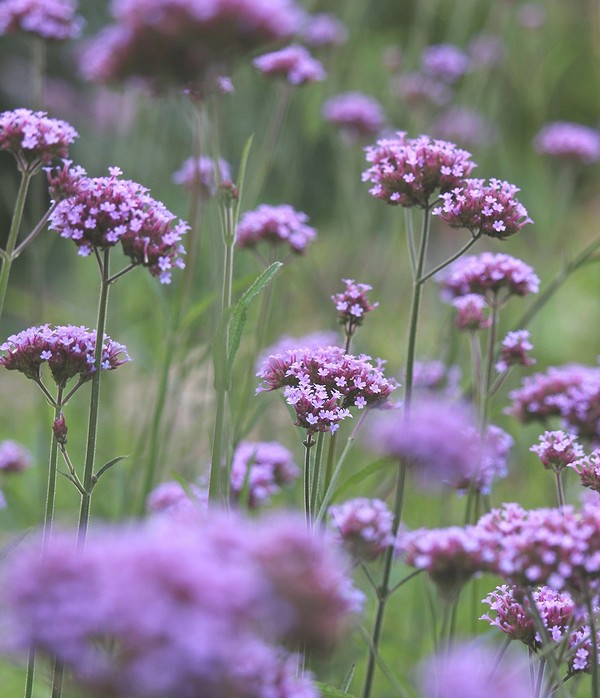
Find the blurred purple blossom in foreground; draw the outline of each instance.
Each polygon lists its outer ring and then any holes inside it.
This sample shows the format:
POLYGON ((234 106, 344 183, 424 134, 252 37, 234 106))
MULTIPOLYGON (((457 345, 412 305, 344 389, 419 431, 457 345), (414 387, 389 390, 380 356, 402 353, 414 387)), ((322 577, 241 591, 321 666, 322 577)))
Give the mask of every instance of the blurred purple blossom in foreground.
POLYGON ((74 0, 4 0, 0 5, 0 35, 22 32, 35 35, 45 40, 60 41, 78 38, 85 22, 82 17, 76 14, 78 3, 74 0))

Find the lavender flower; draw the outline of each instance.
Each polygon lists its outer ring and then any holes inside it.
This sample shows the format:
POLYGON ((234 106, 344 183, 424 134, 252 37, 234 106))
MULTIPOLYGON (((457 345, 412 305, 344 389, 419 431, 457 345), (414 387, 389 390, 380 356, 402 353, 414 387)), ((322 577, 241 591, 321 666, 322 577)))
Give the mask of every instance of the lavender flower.
POLYGON ((467 52, 473 68, 484 67, 492 67, 500 64, 505 54, 505 47, 501 38, 494 34, 487 34, 483 33, 475 36, 469 43, 467 52))
POLYGON ((360 92, 350 92, 337 95, 323 103, 322 112, 324 119, 339 128, 343 137, 352 142, 375 136, 381 129, 385 120, 383 109, 377 100, 360 92))
POLYGON ((594 449, 590 455, 581 457, 567 464, 570 467, 579 475, 581 485, 595 492, 600 492, 600 449, 594 449))
POLYGON ((528 352, 532 350, 533 346, 529 340, 529 332, 526 330, 516 330, 508 333, 502 341, 500 352, 500 358, 494 366, 499 373, 503 373, 513 366, 519 365, 524 366, 529 366, 536 363, 535 359, 529 356, 528 352))
POLYGON ((294 87, 317 81, 325 80, 326 73, 321 63, 310 55, 307 49, 299 45, 293 44, 280 50, 262 55, 253 60, 253 65, 264 75, 272 77, 281 77, 294 87))
POLYGON ((224 160, 220 158, 218 164, 218 173, 213 159, 205 156, 202 156, 196 159, 192 158, 185 160, 180 169, 173 174, 172 178, 175 183, 183 186, 191 192, 198 192, 201 199, 208 199, 215 196, 217 189, 217 183, 222 181, 231 179, 231 172, 229 164, 224 160))
POLYGON ((430 104, 436 107, 442 106, 449 103, 452 99, 452 90, 445 84, 429 76, 419 72, 414 71, 404 73, 393 79, 391 85, 393 91, 397 96, 411 105, 418 106, 424 104, 430 104))
POLYGON ((469 57, 461 50, 457 47, 451 44, 440 44, 427 47, 424 51, 421 57, 422 68, 425 73, 433 77, 449 83, 455 82, 468 71, 470 64, 469 57))
POLYGON ((72 181, 76 191, 66 198, 62 199, 50 217, 49 227, 60 233, 61 237, 74 240, 81 256, 88 256, 94 248, 104 250, 114 246, 120 242, 124 252, 130 259, 132 264, 144 266, 163 283, 170 283, 172 268, 184 268, 182 256, 185 252, 179 241, 190 227, 182 221, 175 222, 176 217, 161 203, 152 198, 145 187, 130 180, 123 180, 119 178, 122 173, 118 167, 111 167, 108 177, 90 178, 80 175, 72 181))
POLYGON ((293 454, 286 448, 277 442, 258 442, 242 441, 237 446, 234 453, 231 468, 231 495, 237 501, 247 487, 247 503, 250 508, 256 508, 268 504, 273 496, 279 492, 282 486, 290 485, 296 480, 300 473, 299 467, 295 464, 293 454))
POLYGON ((263 241, 273 245, 284 243, 288 245, 294 253, 303 253, 307 247, 316 237, 316 230, 306 224, 310 218, 304 213, 296 211, 289 205, 272 206, 264 204, 253 211, 246 212, 242 217, 238 225, 236 233, 236 243, 239 248, 250 248, 263 241))
POLYGON ((208 510, 208 492, 195 485, 189 485, 187 492, 178 481, 167 481, 156 486, 149 494, 146 501, 146 508, 151 515, 167 515, 183 519, 187 517, 193 520, 197 520, 199 512, 204 513, 208 510))
POLYGON ((339 535, 340 539, 352 555, 360 560, 372 561, 381 556, 394 541, 392 533, 393 515, 384 501, 377 499, 357 498, 329 508, 329 514, 332 525, 339 535))
POLYGON ((542 4, 535 2, 526 2, 518 8, 517 18, 520 25, 527 29, 537 29, 542 26, 543 26, 546 21, 546 11, 542 4))
POLYGON ((459 330, 474 332, 488 328, 491 324, 491 320, 488 313, 489 307, 486 300, 483 296, 473 293, 467 293, 466 295, 458 296, 452 300, 452 305, 456 308, 457 312, 454 319, 455 325, 459 330))
POLYGON ((363 323, 365 314, 375 309, 379 304, 377 303, 371 304, 366 295, 368 291, 372 290, 371 286, 367 284, 357 283, 352 279, 342 279, 346 286, 345 291, 332 295, 331 298, 335 306, 338 313, 338 320, 344 327, 346 336, 352 336, 356 328, 363 323))
POLYGON ((406 139, 406 132, 398 132, 398 139, 380 139, 375 146, 366 147, 366 160, 374 164, 362 174, 363 181, 369 181, 374 185, 368 192, 389 204, 407 207, 417 206, 427 208, 434 192, 445 193, 461 185, 464 178, 468 176, 476 164, 470 160, 470 153, 460 149, 450 142, 433 140, 426 136, 421 136, 415 139, 406 139))
POLYGON ((74 142, 78 135, 74 128, 64 121, 47 117, 47 113, 42 111, 34 112, 28 109, 21 108, 11 111, 6 111, 0 114, 0 149, 12 153, 16 158, 19 168, 23 172, 36 172, 44 164, 50 163, 54 158, 65 158, 68 154, 68 146, 74 142))
POLYGON ((322 347, 334 346, 339 338, 338 333, 333 331, 316 331, 300 337, 295 337, 288 335, 283 335, 275 342, 262 351, 257 360, 256 365, 257 373, 265 368, 269 361, 269 359, 272 355, 283 354, 301 347, 307 350, 316 350, 322 347))
POLYGON ((56 41, 78 38, 84 24, 83 18, 76 14, 77 6, 76 0, 4 0, 0 5, 0 35, 22 32, 35 35, 45 40, 56 41))
POLYGON ((600 157, 600 131, 580 124, 568 122, 554 122, 546 125, 535 137, 533 143, 535 150, 540 153, 554 157, 573 160, 588 164, 598 161, 600 157))
POLYGON ((533 222, 528 216, 526 209, 514 196, 520 189, 507 182, 491 178, 487 186, 484 179, 467 179, 458 187, 442 194, 443 204, 433 209, 433 214, 438 216, 452 227, 469 229, 472 234, 483 234, 493 238, 504 239, 517 233, 527 224, 533 222))
POLYGON ((314 48, 318 48, 332 46, 338 46, 344 44, 348 38, 348 31, 346 27, 336 15, 329 13, 318 13, 313 15, 309 15, 300 33, 303 41, 308 45, 314 48))
POLYGON ((15 473, 20 472, 28 468, 32 465, 33 459, 31 453, 22 445, 12 440, 8 439, 0 442, 0 472, 9 473, 15 473))
POLYGON ((491 145, 497 138, 497 130, 495 126, 478 112, 468 108, 455 106, 442 113, 434 123, 431 130, 437 137, 455 142, 461 145, 472 148, 487 146, 491 145))
POLYGON ((566 433, 562 431, 547 431, 539 437, 539 444, 532 445, 529 450, 537 454, 543 464, 544 468, 559 471, 571 464, 578 459, 584 457, 584 452, 582 447, 577 441, 575 435, 566 433))

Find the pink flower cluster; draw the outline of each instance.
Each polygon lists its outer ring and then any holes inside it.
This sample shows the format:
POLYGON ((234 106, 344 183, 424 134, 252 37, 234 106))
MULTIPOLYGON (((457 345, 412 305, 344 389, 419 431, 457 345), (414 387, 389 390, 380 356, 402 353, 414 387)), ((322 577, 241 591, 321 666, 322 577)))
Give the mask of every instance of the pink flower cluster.
POLYGON ((396 139, 381 139, 373 146, 366 148, 366 161, 374 164, 361 174, 363 181, 369 181, 374 185, 369 191, 372 195, 392 205, 428 207, 435 192, 444 193, 462 185, 462 180, 470 174, 475 165, 471 158, 471 154, 446 141, 434 140, 422 135, 414 139, 406 139, 406 132, 398 132, 396 139))
POLYGON ((45 40, 61 41, 76 38, 80 35, 84 22, 83 18, 76 14, 77 6, 76 0, 4 0, 0 5, 0 35, 22 32, 36 35, 45 40))
POLYGON ((452 304, 457 310, 454 320, 456 326, 459 330, 472 332, 482 330, 491 326, 491 319, 489 316, 489 307, 485 297, 474 293, 468 293, 464 295, 458 296, 452 300, 452 304))
POLYGON ((316 230, 306 224, 309 219, 305 213, 297 211, 288 205, 274 206, 263 204, 256 209, 245 213, 241 218, 236 231, 236 246, 243 248, 250 248, 262 241, 274 245, 284 243, 288 245, 293 253, 303 253, 307 247, 316 237, 316 230))
POLYGON ((377 499, 360 498, 349 500, 339 505, 331 506, 328 511, 333 528, 338 532, 340 539, 351 554, 359 560, 372 561, 381 556, 394 541, 392 533, 393 521, 393 515, 384 501, 377 499))
MULTIPOLYGON (((40 377, 40 368, 42 364, 47 363, 54 380, 59 387, 64 387, 69 380, 77 376, 81 382, 91 379, 95 369, 96 331, 72 325, 51 327, 47 324, 42 326, 29 328, 15 335, 10 336, 7 341, 0 346, 0 350, 6 352, 0 359, 0 366, 4 366, 7 370, 16 370, 22 373, 28 378, 38 381, 40 377)), ((101 370, 112 370, 130 360, 125 347, 105 336, 103 344, 101 370)))
POLYGON ((591 454, 581 457, 568 464, 579 476, 581 485, 596 492, 600 492, 600 449, 595 449, 591 454))
POLYGON ((326 73, 321 63, 311 55, 307 49, 302 46, 294 44, 277 51, 261 55, 253 60, 253 65, 264 75, 272 77, 281 77, 294 87, 317 81, 325 80, 326 73))
POLYGON ((65 158, 68 154, 68 148, 78 136, 76 130, 65 121, 49 118, 45 112, 40 111, 34 112, 28 109, 22 108, 11 111, 6 111, 0 114, 0 149, 12 153, 16 158, 21 171, 35 172, 43 164, 48 164, 55 158, 65 158))
POLYGON ((323 103, 322 112, 324 119, 340 129, 343 136, 348 140, 352 142, 375 136, 381 129, 385 120, 384 112, 379 102, 373 98, 360 92, 349 92, 336 95, 323 103))
POLYGON ((462 184, 448 192, 442 194, 443 204, 433 209, 432 214, 438 216, 452 227, 469 229, 472 234, 483 234, 493 238, 504 239, 519 232, 525 224, 532 223, 525 208, 514 196, 520 189, 505 181, 490 179, 487 185, 483 179, 466 179, 462 184))
POLYGON ((180 241, 189 227, 184 221, 175 222, 176 217, 162 203, 150 197, 148 189, 133 181, 120 179, 121 169, 112 166, 107 177, 90 178, 82 175, 80 169, 70 183, 71 194, 61 200, 49 218, 49 227, 60 233, 61 237, 74 240, 80 255, 88 256, 94 248, 104 250, 121 243, 123 251, 130 259, 132 264, 144 266, 163 283, 170 283, 172 268, 185 266, 182 257, 185 252, 180 241))
POLYGON ((303 41, 308 45, 314 48, 318 48, 332 46, 338 46, 344 44, 348 38, 348 31, 346 27, 336 15, 328 13, 316 13, 318 14, 308 16, 300 33, 303 41))
POLYGON ((344 325, 347 336, 353 334, 355 328, 363 323, 365 314, 375 309, 378 305, 378 303, 371 304, 366 295, 368 291, 373 290, 369 284, 357 283, 352 279, 342 279, 346 286, 345 291, 332 295, 331 298, 337 310, 339 322, 344 325))
POLYGON ((448 83, 452 83, 456 81, 466 73, 470 66, 470 60, 467 54, 457 47, 451 44, 437 44, 426 47, 421 57, 421 63, 423 71, 430 76, 441 80, 448 83))
POLYGON ((506 372, 513 366, 529 366, 536 363, 535 359, 527 354, 534 348, 529 339, 529 332, 526 330, 516 330, 508 333, 502 341, 500 349, 500 356, 495 365, 496 370, 500 373, 506 372))
POLYGON ((31 466, 33 461, 32 455, 24 446, 12 440, 8 439, 0 442, 0 472, 7 473, 16 473, 25 470, 31 466))
POLYGON ((537 152, 555 157, 574 160, 589 164, 600 160, 600 131, 580 124, 568 122, 553 122, 545 126, 534 138, 534 147, 537 152))
POLYGON ((256 375, 262 379, 256 392, 283 389, 286 401, 294 408, 297 419, 295 425, 306 429, 309 434, 324 431, 336 432, 342 420, 351 417, 350 407, 361 409, 384 403, 396 386, 395 380, 385 378, 380 360, 374 365, 370 363, 371 357, 364 355, 354 356, 346 353, 339 347, 331 346, 312 350, 301 348, 270 356, 256 375))
POLYGON ((208 199, 215 196, 217 189, 217 181, 221 182, 227 180, 231 180, 231 172, 229 164, 223 159, 220 158, 218 164, 218 171, 213 158, 202 156, 198 158, 189 158, 185 160, 180 169, 173 174, 172 178, 175 183, 183 186, 191 192, 198 192, 201 199, 208 199))
POLYGON ((555 471, 559 471, 585 455, 582 447, 577 441, 575 435, 566 433, 562 431, 558 430, 556 431, 547 431, 539 437, 539 443, 532 446, 530 450, 538 455, 544 467, 555 471))

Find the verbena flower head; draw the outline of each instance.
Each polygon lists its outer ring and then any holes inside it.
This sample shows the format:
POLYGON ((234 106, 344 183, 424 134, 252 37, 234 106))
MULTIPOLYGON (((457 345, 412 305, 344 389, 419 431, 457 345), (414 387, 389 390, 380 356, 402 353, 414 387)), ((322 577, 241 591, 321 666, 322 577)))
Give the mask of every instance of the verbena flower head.
POLYGON ((443 106, 451 102, 453 94, 451 88, 443 82, 417 71, 405 72, 393 79, 391 86, 394 93, 401 99, 412 105, 418 106, 423 104, 438 107, 443 106))
POLYGON ((253 65, 264 75, 272 77, 281 77, 294 87, 317 81, 325 80, 326 73, 321 63, 311 55, 307 49, 302 46, 294 44, 280 50, 262 55, 253 60, 253 65))
POLYGON ((48 117, 46 112, 39 111, 35 112, 24 108, 20 108, 12 111, 6 111, 0 114, 0 150, 8 151, 14 155, 21 171, 34 172, 40 168, 42 164, 48 164, 55 158, 66 158, 68 154, 68 148, 78 136, 76 130, 66 122, 48 117))
POLYGON ((348 38, 348 30, 341 20, 336 15, 329 13, 318 13, 307 17, 304 25, 301 30, 300 34, 304 43, 314 48, 318 48, 332 46, 338 46, 344 44, 348 38))
POLYGON ((464 107, 453 106, 448 109, 437 118, 432 127, 432 131, 436 137, 455 142, 463 146, 471 148, 489 146, 497 140, 498 134, 495 125, 475 110, 464 107))
POLYGON ((529 340, 529 332, 525 330, 510 331, 502 341, 500 351, 500 356, 495 365, 496 370, 501 374, 513 366, 529 366, 535 364, 536 360, 528 354, 534 347, 529 340))
POLYGON ((581 485, 595 492, 600 492, 600 450, 595 448, 590 455, 583 456, 567 464, 579 475, 581 485))
POLYGON ((59 201, 77 194, 80 180, 88 175, 83 167, 79 166, 74 166, 71 160, 63 159, 62 166, 58 166, 54 168, 48 167, 44 168, 47 178, 49 195, 53 201, 59 201))
POLYGON ((575 435, 556 430, 557 431, 547 431, 539 437, 539 443, 532 446, 529 450, 537 454, 543 464, 544 468, 558 471, 571 464, 578 459, 584 457, 584 452, 582 447, 578 442, 575 435))
POLYGON ((540 153, 554 157, 573 160, 588 164, 600 160, 600 131, 577 123, 565 122, 555 122, 546 125, 535 137, 533 142, 535 150, 540 153))
POLYGON ((517 233, 527 224, 532 222, 525 208, 514 196, 519 190, 516 186, 497 179, 490 179, 487 185, 483 179, 467 179, 457 187, 442 194, 443 204, 433 209, 433 214, 438 216, 453 228, 467 228, 473 234, 483 234, 493 238, 504 239, 517 233))
POLYGON ((438 44, 429 46, 425 49, 421 57, 422 70, 429 75, 449 83, 453 83, 465 74, 468 70, 470 66, 469 56, 456 46, 449 44, 438 44))
POLYGON ((78 3, 74 0, 4 0, 0 5, 0 35, 22 32, 35 35, 45 40, 61 41, 76 38, 80 35, 84 22, 83 18, 76 13, 78 3))
POLYGON ((80 68, 86 78, 101 82, 119 81, 133 78, 147 80, 155 87, 176 86, 202 91, 205 84, 211 81, 211 73, 223 74, 223 67, 234 58, 257 50, 262 46, 288 39, 301 27, 305 14, 293 0, 114 0, 110 8, 117 22, 103 30, 88 47, 81 59, 80 68))
POLYGON ((463 257, 453 264, 441 279, 442 297, 448 300, 469 294, 477 294, 483 296, 490 302, 495 303, 499 302, 499 295, 502 301, 512 295, 525 296, 531 293, 538 293, 540 281, 532 268, 522 261, 509 255, 484 252, 479 255, 463 257))
POLYGON ((0 472, 7 473, 16 473, 25 470, 31 466, 33 462, 33 458, 30 452, 21 444, 12 440, 8 439, 0 442, 0 472))
POLYGON ((368 299, 366 293, 373 289, 369 284, 357 283, 352 279, 342 279, 346 287, 345 291, 332 295, 331 298, 337 310, 339 322, 344 325, 347 336, 353 334, 355 328, 363 323, 365 315, 378 307, 378 303, 371 304, 368 299))
POLYGON ((80 255, 90 255, 93 249, 105 250, 120 243, 126 256, 130 258, 132 264, 144 266, 163 283, 170 283, 173 267, 184 268, 182 256, 185 252, 180 241, 189 227, 185 222, 179 220, 160 202, 151 197, 148 189, 133 181, 120 179, 122 172, 118 167, 111 167, 107 177, 92 178, 81 176, 74 182, 75 191, 71 195, 61 200, 49 218, 49 227, 60 233, 61 237, 74 240, 80 255))
POLYGON ((358 141, 375 136, 382 129, 385 119, 384 112, 379 102, 373 98, 360 92, 350 92, 337 95, 323 103, 322 112, 324 119, 339 128, 343 136, 350 142, 358 141))
POLYGON ((198 158, 189 158, 182 164, 181 168, 174 173, 172 178, 175 183, 183 186, 191 192, 198 192, 201 199, 208 199, 214 197, 217 191, 217 183, 227 180, 231 180, 231 172, 229 164, 223 159, 219 157, 218 166, 218 175, 216 163, 211 157, 201 156, 198 158))
POLYGON ((396 139, 381 139, 374 145, 366 148, 366 161, 374 164, 361 174, 363 181, 369 181, 374 185, 369 191, 372 195, 392 205, 428 207, 434 194, 437 196, 460 186, 464 178, 470 174, 475 165, 468 152, 447 141, 433 140, 423 135, 413 139, 406 139, 406 132, 398 132, 396 139))
POLYGON ((394 541, 392 533, 393 523, 393 515, 384 501, 377 499, 371 499, 359 497, 330 507, 328 511, 332 526, 345 546, 353 556, 360 560, 372 561, 381 556, 394 541))
POLYGON ((285 400, 294 408, 297 418, 296 425, 306 429, 308 433, 337 430, 341 421, 351 416, 350 407, 361 409, 384 404, 396 386, 395 380, 384 377, 381 360, 372 365, 369 355, 352 356, 339 347, 330 346, 316 349, 301 348, 270 356, 256 375, 262 379, 256 392, 277 390, 283 387, 285 400))
MULTIPOLYGON (((96 332, 83 327, 71 326, 57 326, 52 328, 48 324, 38 327, 32 327, 8 338, 6 342, 0 345, 0 350, 6 352, 0 359, 0 365, 9 370, 17 370, 29 378, 37 381, 40 377, 40 368, 42 364, 47 363, 53 378, 58 386, 64 387, 69 380, 77 376, 81 382, 89 380, 95 371, 96 332)), ((105 336, 103 344, 101 370, 112 370, 130 360, 125 347, 105 336)))
POLYGON ((262 370, 263 366, 267 364, 270 357, 274 355, 281 354, 295 350, 299 347, 309 350, 316 350, 322 347, 334 346, 339 338, 338 333, 333 331, 317 331, 298 337, 287 335, 283 335, 277 340, 262 351, 259 356, 256 363, 256 372, 262 370))
POLYGON ((500 64, 505 55, 506 51, 502 38, 495 34, 489 33, 477 34, 469 43, 467 52, 471 61, 471 65, 475 68, 484 67, 492 67, 500 64))
POLYGON ((146 507, 148 512, 153 515, 164 515, 197 520, 199 513, 205 513, 208 509, 208 491, 190 483, 186 491, 180 482, 174 481, 167 481, 156 486, 149 494, 146 501, 146 507))
POLYGON ((297 211, 289 205, 274 206, 263 204, 256 209, 243 214, 237 228, 236 235, 236 246, 243 248, 252 248, 260 242, 265 242, 272 245, 284 244, 289 246, 294 253, 303 253, 311 242, 315 239, 317 234, 315 229, 307 225, 309 218, 305 213, 297 211))
POLYGON ((234 500, 238 500, 247 489, 247 505, 251 508, 267 505, 273 496, 279 492, 282 486, 290 485, 300 476, 300 470, 294 461, 294 456, 290 451, 278 442, 259 442, 243 441, 238 444, 233 455, 231 470, 231 493, 234 500))
POLYGON ((489 316, 489 307, 486 300, 483 296, 473 293, 468 294, 456 297, 452 300, 452 304, 457 310, 454 318, 455 326, 460 330, 468 331, 472 332, 487 329, 491 324, 491 319, 489 316))

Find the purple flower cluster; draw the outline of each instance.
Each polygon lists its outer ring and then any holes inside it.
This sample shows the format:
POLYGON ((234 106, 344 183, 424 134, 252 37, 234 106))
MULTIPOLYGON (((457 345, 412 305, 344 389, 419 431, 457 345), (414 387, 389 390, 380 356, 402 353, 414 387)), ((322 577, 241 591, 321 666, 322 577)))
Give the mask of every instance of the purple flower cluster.
POLYGON ((555 157, 574 160, 589 164, 600 160, 600 131, 580 124, 567 122, 555 122, 546 125, 535 137, 533 142, 535 150, 539 153, 555 157))
POLYGON ((454 320, 457 328, 462 331, 468 331, 472 332, 482 330, 491 326, 491 319, 489 316, 489 307, 485 297, 474 293, 468 293, 465 295, 458 296, 452 300, 452 304, 457 310, 454 320))
POLYGON ((286 401, 294 408, 297 419, 295 425, 306 429, 308 433, 330 431, 334 433, 338 428, 341 421, 351 416, 350 407, 363 408, 384 404, 396 386, 395 380, 385 378, 380 360, 374 365, 370 363, 371 357, 364 355, 354 356, 346 353, 339 347, 330 346, 317 349, 301 348, 270 356, 256 375, 262 379, 256 392, 283 389, 286 401))
POLYGON ((352 555, 359 560, 372 561, 381 556, 394 541, 392 533, 393 521, 393 514, 388 508, 385 502, 379 499, 370 499, 361 497, 347 501, 339 505, 331 506, 328 511, 332 525, 339 535, 340 539, 352 555))
POLYGON ((352 335, 356 327, 362 324, 365 314, 375 309, 379 304, 377 303, 371 304, 366 295, 368 291, 373 290, 369 284, 357 283, 352 279, 343 279, 346 289, 342 292, 332 295, 331 298, 337 310, 339 322, 343 325, 347 336, 352 335))
POLYGON ((282 486, 290 485, 300 476, 300 470, 294 461, 293 454, 286 448, 278 442, 258 442, 242 441, 237 446, 233 456, 231 468, 231 493, 234 500, 239 500, 240 496, 247 490, 247 504, 251 509, 268 504, 273 496, 279 492, 282 486))
POLYGON ((34 112, 28 109, 21 108, 11 111, 6 111, 0 114, 0 149, 12 153, 16 158, 21 171, 35 172, 43 164, 48 164, 55 158, 65 158, 68 154, 68 148, 79 135, 74 128, 64 121, 47 117, 46 112, 34 112))
POLYGON ((470 294, 477 294, 483 296, 491 303, 498 303, 498 296, 502 292, 508 297, 512 295, 525 296, 531 293, 538 293, 540 281, 530 266, 518 259, 508 255, 484 252, 479 255, 463 257, 453 264, 441 280, 442 294, 444 298, 450 300, 459 296, 470 294))
POLYGON ((544 468, 559 471, 585 455, 582 447, 577 441, 575 435, 566 433, 559 430, 556 431, 547 431, 539 437, 539 443, 532 446, 529 450, 537 454, 543 464, 544 468))
POLYGON ((356 609, 359 600, 330 541, 314 530, 309 532, 298 517, 273 517, 257 522, 214 513, 200 521, 178 521, 171 518, 154 519, 148 526, 106 530, 89 536, 85 549, 75 547, 72 535, 56 534, 41 555, 39 545, 21 547, 2 572, 3 650, 26 655, 30 648, 63 662, 83 688, 106 695, 126 695, 141 698, 188 698, 221 696, 315 698, 318 694, 307 675, 297 674, 297 658, 283 649, 282 642, 306 643, 307 648, 330 647, 347 625, 348 614, 356 609))
POLYGON ((492 178, 486 186, 484 179, 467 179, 457 187, 441 195, 444 204, 433 209, 432 214, 438 216, 453 228, 467 228, 473 234, 483 234, 493 238, 504 239, 517 233, 527 224, 532 222, 525 208, 514 196, 520 190, 514 185, 492 178))
MULTIPOLYGON (((16 370, 22 373, 28 378, 38 381, 40 377, 40 368, 42 364, 47 363, 54 380, 59 387, 64 387, 69 380, 77 376, 81 382, 89 380, 95 370, 96 332, 72 325, 51 327, 47 324, 39 327, 32 327, 8 338, 6 342, 0 345, 0 350, 6 352, 0 359, 0 365, 9 370, 16 370)), ((101 370, 112 370, 130 360, 125 347, 105 336, 103 344, 101 370)))
POLYGON ((432 130, 436 137, 452 141, 467 147, 477 147, 488 146, 497 140, 497 128, 477 111, 464 107, 453 106, 444 112, 434 123, 432 130))
POLYGON ((77 6, 76 0, 4 0, 0 5, 0 35, 22 32, 36 35, 45 40, 61 41, 76 38, 80 35, 84 22, 82 18, 76 14, 77 6))
POLYGON ((300 32, 303 41, 308 45, 314 48, 318 48, 330 46, 338 46, 344 44, 348 38, 348 31, 346 27, 343 23, 336 15, 328 13, 316 13, 318 14, 308 16, 305 23, 300 32))
POLYGON ((183 186, 191 192, 198 192, 201 199, 208 199, 214 197, 216 193, 218 183, 227 180, 231 180, 231 172, 229 164, 223 159, 220 158, 218 164, 218 172, 213 158, 202 156, 198 158, 189 158, 185 160, 180 169, 173 174, 172 178, 175 183, 183 186))
POLYGON ((470 66, 469 56, 460 49, 452 44, 439 44, 429 46, 425 49, 421 57, 421 63, 423 71, 430 76, 441 80, 448 83, 452 83, 456 81, 468 71, 470 66))
POLYGON ((464 494, 471 491, 489 494, 494 480, 506 477, 508 473, 508 463, 511 449, 514 444, 514 440, 506 431, 492 424, 487 427, 486 433, 482 436, 477 428, 472 427, 467 432, 471 437, 471 449, 476 456, 470 463, 476 464, 470 469, 466 467, 463 472, 457 474, 445 483, 464 494))
POLYGON ((535 359, 527 354, 534 348, 529 339, 529 332, 525 330, 510 331, 502 341, 500 351, 500 357, 494 366, 499 373, 503 373, 513 366, 529 366, 536 363, 535 359))
POLYGON ((589 456, 584 456, 568 464, 579 476, 581 485, 595 492, 600 492, 600 450, 595 448, 589 456))
POLYGON ((432 195, 436 192, 444 193, 461 186, 463 179, 469 175, 475 166, 471 159, 471 154, 446 141, 432 140, 425 135, 414 139, 406 139, 406 132, 398 132, 396 139, 381 139, 374 145, 366 148, 366 161, 374 164, 361 174, 363 181, 369 181, 374 185, 369 191, 372 195, 392 205, 429 207, 432 195))
POLYGON ((316 237, 316 230, 306 224, 309 219, 305 213, 296 211, 293 207, 286 205, 274 206, 263 204, 256 209, 245 213, 241 218, 236 231, 236 243, 238 247, 245 248, 253 247, 262 241, 274 245, 284 243, 288 245, 293 253, 303 253, 307 247, 316 237))
POLYGON ((257 360, 256 365, 256 371, 258 372, 264 364, 268 362, 270 356, 280 354, 295 350, 299 347, 303 347, 306 351, 315 350, 327 346, 334 346, 339 338, 338 333, 333 331, 318 331, 299 337, 295 337, 288 335, 283 335, 275 342, 262 351, 257 360))
POLYGON ((146 507, 148 512, 153 515, 165 515, 176 518, 197 520, 199 513, 206 513, 208 509, 208 491, 193 484, 188 485, 187 490, 178 481, 168 481, 162 483, 153 489, 149 494, 146 501, 146 507))
POLYGON ((0 472, 7 473, 15 473, 20 472, 28 468, 32 465, 33 459, 31 453, 22 445, 12 440, 8 439, 0 442, 0 472))
POLYGON ((200 90, 216 69, 222 75, 222 65, 235 57, 258 49, 263 45, 288 39, 300 28, 305 13, 291 0, 213 0, 209 2, 198 0, 115 0, 110 9, 117 22, 103 30, 91 43, 83 56, 80 68, 87 78, 101 82, 134 78, 146 79, 156 86, 174 85, 178 87, 189 85, 200 90))
POLYGON ((375 136, 381 129, 385 120, 384 112, 379 102, 373 98, 360 92, 350 92, 337 95, 323 103, 322 112, 324 119, 339 128, 343 136, 350 142, 358 141, 375 136))
POLYGON ((294 87, 317 81, 325 80, 326 73, 321 63, 311 55, 307 49, 302 46, 294 44, 279 50, 261 55, 253 60, 253 65, 264 75, 272 77, 281 77, 294 87))
POLYGON ((437 107, 448 104, 452 99, 452 91, 449 86, 429 76, 417 71, 406 72, 396 77, 392 82, 392 88, 394 92, 398 97, 412 105, 419 105, 423 103, 430 104, 437 107))
POLYGON ((163 283, 170 283, 172 268, 184 268, 182 256, 185 252, 179 241, 190 227, 182 221, 175 222, 176 217, 160 202, 151 197, 147 188, 133 181, 120 179, 121 169, 112 166, 107 177, 90 178, 82 175, 80 170, 71 183, 74 192, 62 199, 50 216, 49 227, 60 233, 61 237, 74 240, 80 255, 88 256, 94 248, 104 250, 121 243, 123 251, 130 259, 132 264, 144 266, 163 283))

